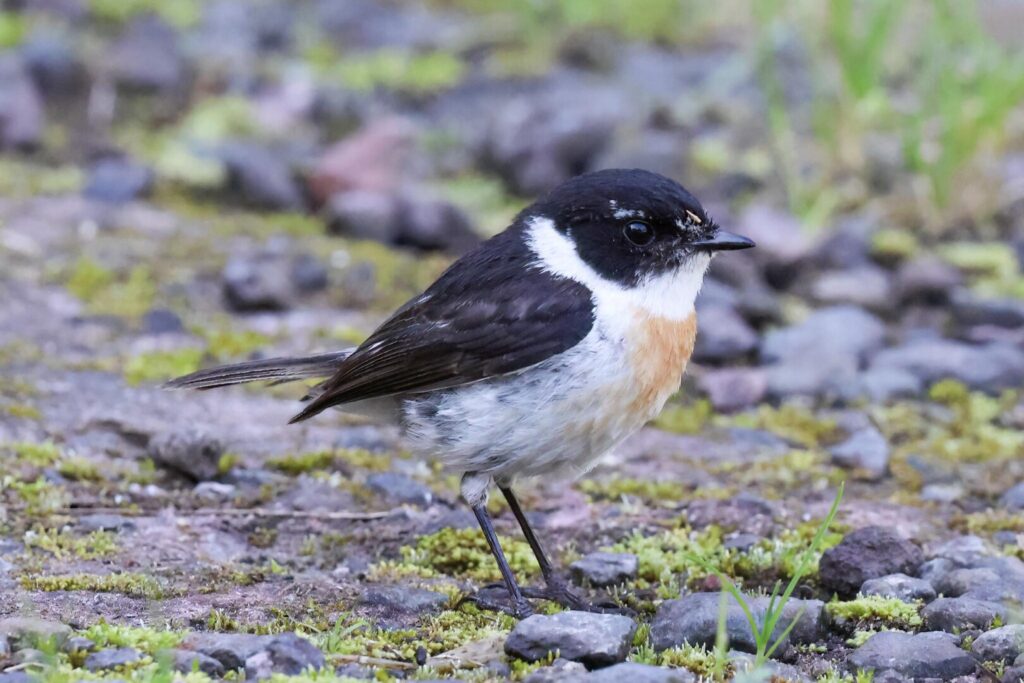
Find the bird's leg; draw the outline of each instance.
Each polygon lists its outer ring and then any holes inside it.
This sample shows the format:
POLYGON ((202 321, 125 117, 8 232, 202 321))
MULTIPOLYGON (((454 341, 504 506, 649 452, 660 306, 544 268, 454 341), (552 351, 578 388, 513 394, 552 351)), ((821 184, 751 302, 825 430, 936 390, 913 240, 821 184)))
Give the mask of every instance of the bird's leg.
POLYGON ((579 596, 572 591, 567 582, 556 573, 526 517, 514 493, 510 487, 498 485, 500 490, 504 496, 536 558, 547 586, 547 591, 544 596, 566 607, 573 609, 589 609, 589 605, 579 596))
POLYGON ((524 597, 502 550, 484 503, 471 506, 491 550, 494 556, 512 602, 514 616, 518 618, 524 618, 531 615, 533 611, 531 606, 524 597))

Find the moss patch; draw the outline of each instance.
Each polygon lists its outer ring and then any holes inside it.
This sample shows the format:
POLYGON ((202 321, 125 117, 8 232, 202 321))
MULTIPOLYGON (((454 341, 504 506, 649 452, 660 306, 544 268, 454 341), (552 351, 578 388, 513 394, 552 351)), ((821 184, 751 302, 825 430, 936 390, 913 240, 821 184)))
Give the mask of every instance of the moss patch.
POLYGON ((164 592, 159 582, 151 576, 128 572, 102 575, 81 573, 77 574, 45 576, 22 576, 19 581, 24 589, 49 592, 64 591, 85 591, 118 593, 133 597, 156 599, 164 598, 164 592))
POLYGON ((58 559, 76 558, 86 560, 105 558, 117 553, 119 549, 117 538, 114 534, 104 531, 95 531, 83 536, 76 535, 69 531, 50 529, 38 529, 26 533, 24 538, 25 548, 29 550, 34 549, 44 551, 58 559))
POLYGON ((919 614, 921 605, 917 603, 908 603, 896 598, 877 596, 861 596, 851 601, 834 601, 827 604, 826 609, 837 629, 851 633, 855 631, 874 631, 884 629, 913 630, 922 627, 923 621, 919 614))

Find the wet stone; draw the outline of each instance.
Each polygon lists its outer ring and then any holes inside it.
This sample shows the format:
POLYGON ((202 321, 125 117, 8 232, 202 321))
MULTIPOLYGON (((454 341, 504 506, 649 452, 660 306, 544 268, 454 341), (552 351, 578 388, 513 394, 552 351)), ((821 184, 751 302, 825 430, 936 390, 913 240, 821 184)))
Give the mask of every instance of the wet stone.
POLYGON ((925 607, 921 613, 926 629, 933 631, 942 631, 954 633, 970 629, 988 629, 996 619, 1005 620, 1007 616, 1007 610, 1002 604, 968 597, 943 597, 935 600, 925 607))
POLYGON ((636 578, 638 570, 638 559, 634 554, 622 553, 594 552, 570 564, 570 572, 574 582, 580 585, 588 584, 595 587, 605 587, 617 585, 629 580, 636 578))
POLYGON ((847 534, 839 544, 824 553, 819 564, 819 574, 822 585, 844 597, 853 597, 866 580, 896 573, 915 575, 924 559, 921 549, 911 542, 896 535, 889 530, 878 527, 866 527, 847 534))
POLYGON ((849 655, 847 663, 860 671, 873 670, 877 672, 891 670, 913 679, 930 678, 948 680, 973 673, 977 664, 970 654, 960 648, 955 637, 944 633, 928 633, 910 634, 899 632, 881 632, 870 637, 866 643, 849 655))
POLYGON ((537 661, 557 651, 561 657, 582 663, 592 669, 611 665, 626 659, 637 625, 626 616, 573 611, 567 611, 551 615, 534 615, 518 623, 506 640, 505 651, 508 655, 531 661, 537 661))
POLYGON ((138 662, 142 656, 138 650, 128 647, 120 647, 101 650, 88 655, 85 660, 84 665, 87 670, 95 672, 111 670, 138 662))
POLYGON ((1024 625, 1018 624, 1013 624, 993 629, 980 635, 973 641, 972 650, 982 661, 994 661, 1008 664, 1012 663, 1024 653, 1024 625))
POLYGON ((890 451, 889 445, 886 439, 878 429, 873 426, 869 426, 856 431, 845 440, 829 449, 833 463, 847 469, 852 469, 863 473, 871 479, 875 480, 883 478, 888 470, 890 451))
POLYGON ((908 602, 921 601, 926 603, 936 599, 936 590, 929 581, 912 577, 902 573, 893 574, 865 581, 859 592, 866 596, 872 595, 896 598, 908 602))

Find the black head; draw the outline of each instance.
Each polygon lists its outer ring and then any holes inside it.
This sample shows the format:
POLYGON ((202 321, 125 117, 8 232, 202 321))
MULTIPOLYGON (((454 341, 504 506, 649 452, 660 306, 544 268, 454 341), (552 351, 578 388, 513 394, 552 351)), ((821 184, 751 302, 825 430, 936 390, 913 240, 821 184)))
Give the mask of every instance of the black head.
POLYGON ((609 169, 581 175, 562 184, 524 212, 523 218, 543 217, 553 220, 556 229, 571 239, 580 258, 603 278, 628 286, 634 286, 648 277, 676 270, 692 262, 703 271, 714 251, 750 248, 755 244, 748 239, 722 231, 706 212, 698 200, 677 182, 658 174, 638 169, 609 169))

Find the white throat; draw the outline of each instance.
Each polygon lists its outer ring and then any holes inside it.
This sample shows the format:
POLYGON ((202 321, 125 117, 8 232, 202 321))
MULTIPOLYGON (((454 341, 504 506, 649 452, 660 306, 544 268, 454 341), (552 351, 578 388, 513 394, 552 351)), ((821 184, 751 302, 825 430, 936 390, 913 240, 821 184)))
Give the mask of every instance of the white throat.
POLYGON ((604 279, 580 257, 572 240, 557 230, 552 220, 544 217, 533 217, 527 227, 528 247, 537 255, 537 266, 550 273, 571 279, 584 285, 593 293, 599 314, 638 307, 652 316, 681 321, 694 312, 694 304, 711 258, 708 254, 697 254, 677 270, 646 278, 633 288, 604 279))

